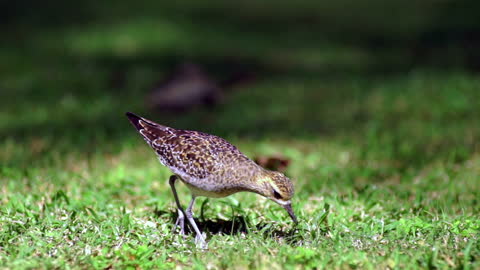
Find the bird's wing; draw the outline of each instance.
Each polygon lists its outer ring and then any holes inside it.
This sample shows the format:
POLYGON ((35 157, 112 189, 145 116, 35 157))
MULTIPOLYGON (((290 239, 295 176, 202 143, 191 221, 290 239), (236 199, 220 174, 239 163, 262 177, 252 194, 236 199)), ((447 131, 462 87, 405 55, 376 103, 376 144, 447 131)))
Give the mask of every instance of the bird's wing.
POLYGON ((152 146, 158 155, 161 162, 176 172, 198 179, 202 179, 214 174, 223 169, 228 160, 225 159, 225 153, 232 155, 242 155, 238 149, 226 141, 221 138, 201 132, 182 130, 176 130, 175 136, 168 136, 155 140, 152 146))
POLYGON ((224 169, 233 160, 249 160, 237 148, 225 140, 219 137, 201 132, 184 130, 178 130, 158 124, 154 122, 131 113, 127 113, 128 118, 144 139, 154 150, 162 164, 170 168, 174 173, 197 179, 203 179, 224 169))

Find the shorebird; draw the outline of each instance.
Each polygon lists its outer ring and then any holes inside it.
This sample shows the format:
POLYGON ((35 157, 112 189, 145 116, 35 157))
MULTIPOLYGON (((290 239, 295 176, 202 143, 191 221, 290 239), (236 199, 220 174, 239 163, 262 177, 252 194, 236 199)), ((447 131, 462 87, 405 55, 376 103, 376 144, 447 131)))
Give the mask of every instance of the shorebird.
POLYGON ((257 164, 242 153, 234 146, 222 138, 201 132, 176 129, 159 124, 131 113, 127 111, 126 115, 144 139, 154 150, 161 164, 170 169, 173 174, 169 179, 169 183, 172 190, 178 211, 178 217, 174 227, 180 227, 180 234, 185 234, 184 226, 186 217, 196 234, 195 240, 200 243, 202 247, 206 247, 206 241, 195 222, 192 213, 195 200, 198 196, 218 198, 228 196, 235 193, 244 191, 257 193, 281 205, 288 213, 294 222, 297 223, 297 219, 292 209, 291 200, 294 194, 294 188, 291 180, 279 172, 267 170, 257 164), (176 180, 180 180, 191 190, 192 198, 185 212, 182 208, 175 187, 176 180))

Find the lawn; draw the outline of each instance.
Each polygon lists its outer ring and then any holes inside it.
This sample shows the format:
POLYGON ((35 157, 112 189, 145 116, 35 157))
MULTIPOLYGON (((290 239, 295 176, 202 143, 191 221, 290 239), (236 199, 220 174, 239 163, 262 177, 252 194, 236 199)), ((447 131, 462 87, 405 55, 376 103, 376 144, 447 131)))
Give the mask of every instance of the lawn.
MULTIPOLYGON (((231 21, 212 29, 208 20, 199 25, 181 20, 142 18, 120 21, 75 25, 63 28, 44 28, 21 38, 21 45, 1 44, 0 83, 0 268, 15 269, 37 268, 110 269, 128 268, 263 269, 301 269, 305 268, 368 269, 438 268, 480 269, 480 76, 462 68, 405 67, 401 56, 387 57, 392 50, 374 54, 359 47, 311 39, 308 30, 277 35, 268 29, 247 30, 231 21), (153 120, 179 128, 199 130, 225 137, 250 157, 282 154, 292 162, 285 173, 293 179, 296 190, 292 205, 300 221, 296 227, 281 207, 254 194, 239 193, 224 199, 198 199, 195 208, 200 228, 207 234, 208 250, 197 249, 193 234, 183 238, 172 231, 176 215, 174 200, 168 185, 169 171, 163 167, 124 116, 125 111, 132 111, 153 120), (178 55, 194 59, 206 65, 216 77, 227 76, 222 60, 233 54, 236 61, 257 67, 256 79, 229 92, 224 103, 213 109, 198 109, 178 115, 160 114, 148 110, 143 102, 152 82, 162 79, 178 55), (120 86, 111 79, 120 71, 125 74, 120 86)), ((179 184, 180 199, 185 206, 190 199, 187 187, 179 184)))

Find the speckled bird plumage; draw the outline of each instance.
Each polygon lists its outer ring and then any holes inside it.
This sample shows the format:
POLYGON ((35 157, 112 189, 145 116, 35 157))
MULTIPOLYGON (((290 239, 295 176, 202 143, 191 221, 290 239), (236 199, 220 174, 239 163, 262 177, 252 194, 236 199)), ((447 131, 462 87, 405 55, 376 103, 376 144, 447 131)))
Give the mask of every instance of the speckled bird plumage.
POLYGON ((126 113, 131 122, 149 145, 153 148, 158 157, 159 161, 190 188, 194 198, 198 196, 217 197, 224 197, 240 191, 248 191, 257 193, 273 200, 286 208, 292 218, 296 221, 290 206, 290 200, 294 193, 293 183, 281 173, 267 170, 258 165, 242 153, 234 146, 222 138, 202 132, 176 129, 161 125, 131 113, 126 113), (284 206, 288 204, 289 209, 284 206))

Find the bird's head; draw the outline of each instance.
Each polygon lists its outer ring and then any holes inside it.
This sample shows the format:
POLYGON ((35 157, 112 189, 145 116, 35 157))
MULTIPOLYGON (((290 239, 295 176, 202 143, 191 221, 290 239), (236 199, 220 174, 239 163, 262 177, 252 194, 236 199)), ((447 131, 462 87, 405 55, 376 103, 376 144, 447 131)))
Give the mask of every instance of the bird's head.
POLYGON ((286 209, 288 213, 294 222, 297 223, 297 219, 293 211, 291 204, 291 199, 294 194, 294 188, 292 183, 290 179, 280 172, 272 171, 265 170, 263 174, 257 178, 257 182, 260 188, 258 193, 270 199, 286 209))

